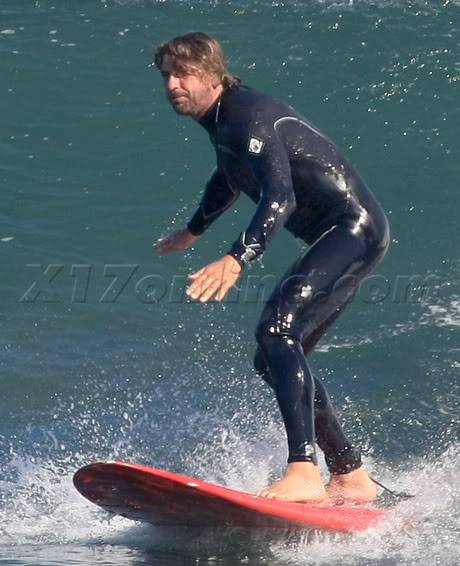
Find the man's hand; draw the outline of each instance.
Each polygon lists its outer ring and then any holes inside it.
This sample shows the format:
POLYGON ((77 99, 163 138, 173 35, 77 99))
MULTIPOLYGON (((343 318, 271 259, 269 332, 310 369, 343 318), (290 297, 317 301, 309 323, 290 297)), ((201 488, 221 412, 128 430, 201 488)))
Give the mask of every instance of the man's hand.
POLYGON ((157 250, 162 255, 177 251, 181 251, 187 248, 200 237, 194 235, 186 228, 180 229, 173 232, 169 235, 163 238, 160 238, 157 242, 153 244, 153 248, 157 250))
POLYGON ((206 302, 214 296, 217 301, 221 301, 225 296, 230 288, 234 286, 241 272, 241 267, 235 258, 229 255, 225 255, 220 259, 189 275, 189 278, 193 280, 186 292, 189 296, 202 302, 206 302))

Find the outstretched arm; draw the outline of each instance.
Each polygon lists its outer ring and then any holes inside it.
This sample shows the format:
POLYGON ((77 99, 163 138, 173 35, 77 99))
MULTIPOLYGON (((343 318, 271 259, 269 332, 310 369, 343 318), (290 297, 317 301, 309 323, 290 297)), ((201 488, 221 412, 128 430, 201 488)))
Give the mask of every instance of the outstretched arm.
POLYGON ((198 209, 189 222, 187 226, 188 230, 193 234, 197 236, 202 234, 239 196, 239 191, 233 189, 228 183, 223 172, 217 167, 206 185, 205 190, 198 209))
POLYGON ((239 196, 239 192, 232 189, 228 184, 222 171, 217 167, 207 183, 199 207, 185 228, 174 231, 169 235, 158 240, 153 246, 160 254, 165 254, 177 251, 182 251, 194 243, 198 238, 239 196))
MULTIPOLYGON (((219 301, 223 299, 230 288, 235 285, 244 265, 263 253, 268 242, 279 228, 283 226, 296 206, 294 190, 292 184, 291 171, 288 157, 284 147, 274 132, 258 145, 253 145, 252 149, 261 151, 247 157, 248 161, 256 179, 261 187, 261 196, 255 213, 247 229, 233 245, 229 253, 218 260, 206 266, 189 276, 193 280, 186 293, 193 298, 205 302, 214 297, 219 301)), ((251 139, 246 150, 251 153, 251 139)))
POLYGON ((177 251, 181 251, 189 247, 192 243, 200 237, 193 234, 186 228, 182 229, 176 230, 167 236, 160 239, 152 245, 157 251, 162 255, 177 251))

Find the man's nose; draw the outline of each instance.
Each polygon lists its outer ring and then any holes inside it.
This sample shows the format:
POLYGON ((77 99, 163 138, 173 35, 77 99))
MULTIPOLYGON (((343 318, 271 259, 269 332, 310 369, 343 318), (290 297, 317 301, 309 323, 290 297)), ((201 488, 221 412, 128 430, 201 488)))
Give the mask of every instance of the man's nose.
POLYGON ((166 87, 168 91, 172 91, 178 87, 179 85, 179 78, 173 74, 169 74, 165 82, 166 82, 166 87))

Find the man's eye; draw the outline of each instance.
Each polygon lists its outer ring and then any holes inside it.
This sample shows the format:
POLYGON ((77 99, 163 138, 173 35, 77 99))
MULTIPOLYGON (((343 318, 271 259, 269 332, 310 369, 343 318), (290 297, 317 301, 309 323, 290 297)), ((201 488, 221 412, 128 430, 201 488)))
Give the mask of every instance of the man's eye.
POLYGON ((195 71, 192 69, 181 69, 183 70, 178 70, 177 73, 176 73, 179 78, 183 78, 195 74, 195 71))

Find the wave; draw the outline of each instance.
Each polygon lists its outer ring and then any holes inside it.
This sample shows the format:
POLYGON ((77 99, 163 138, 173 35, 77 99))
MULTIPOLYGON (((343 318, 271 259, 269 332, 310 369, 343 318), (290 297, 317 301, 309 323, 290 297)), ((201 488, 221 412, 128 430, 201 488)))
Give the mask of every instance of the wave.
MULTIPOLYGON (((86 461, 83 455, 65 460, 42 459, 15 456, 2 468, 0 526, 2 556, 35 551, 35 557, 46 548, 65 556, 67 547, 77 556, 77 548, 105 548, 109 544, 117 554, 130 548, 130 556, 169 556, 168 562, 181 564, 186 560, 199 560, 213 556, 218 562, 229 556, 250 562, 254 558, 267 563, 306 565, 339 564, 362 565, 417 564, 430 566, 436 562, 451 565, 457 564, 458 532, 460 493, 457 477, 460 460, 460 444, 454 442, 437 458, 422 458, 403 463, 393 468, 378 466, 368 457, 365 464, 381 479, 397 491, 408 491, 416 494, 413 499, 400 501, 393 507, 388 519, 377 528, 358 535, 342 535, 304 531, 272 532, 223 529, 220 533, 182 529, 153 529, 137 525, 120 517, 113 517, 83 499, 72 486, 72 476, 78 464, 86 461)), ((200 458, 191 467, 195 467, 195 475, 249 491, 261 486, 280 466, 281 458, 263 458, 279 434, 272 423, 262 429, 262 433, 253 442, 240 436, 236 427, 228 434, 197 449, 200 458)))

